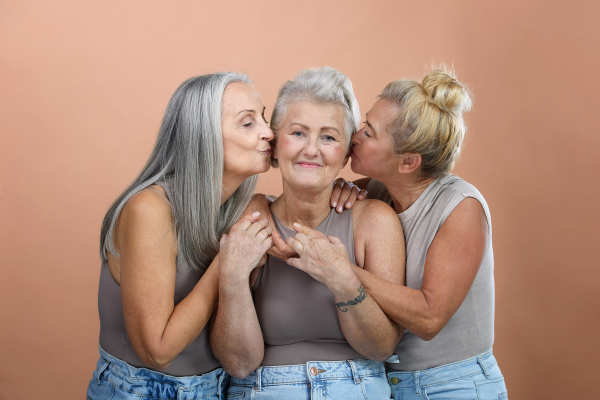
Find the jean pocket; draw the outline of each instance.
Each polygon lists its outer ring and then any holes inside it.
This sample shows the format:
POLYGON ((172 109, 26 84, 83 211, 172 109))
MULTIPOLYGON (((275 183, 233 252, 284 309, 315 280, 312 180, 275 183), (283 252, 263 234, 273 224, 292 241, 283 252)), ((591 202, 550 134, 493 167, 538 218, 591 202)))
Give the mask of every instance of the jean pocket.
POLYGON ((229 399, 236 399, 241 400, 239 399, 244 399, 245 395, 245 393, 243 392, 234 392, 232 393, 228 393, 226 398, 229 399))
POLYGON ((475 382, 476 386, 477 386, 478 400, 489 400, 504 399, 508 397, 502 397, 503 393, 506 396, 507 391, 503 377, 498 378, 475 382))
POLYGON ((499 400, 507 400, 508 398, 507 392, 503 392, 499 394, 498 397, 499 400))

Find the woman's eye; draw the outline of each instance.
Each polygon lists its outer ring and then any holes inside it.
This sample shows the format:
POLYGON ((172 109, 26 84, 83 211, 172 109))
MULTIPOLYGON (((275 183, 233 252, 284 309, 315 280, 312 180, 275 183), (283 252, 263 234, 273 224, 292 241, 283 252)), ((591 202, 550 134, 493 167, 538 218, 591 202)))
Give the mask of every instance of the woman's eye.
POLYGON ((368 132, 366 129, 364 132, 365 136, 370 137, 368 138, 372 137, 368 132))
POLYGON ((331 142, 336 141, 335 137, 334 137, 330 135, 326 135, 322 137, 324 138, 323 139, 327 142, 331 142))
POLYGON ((253 123, 252 122, 249 122, 242 125, 245 127, 251 127, 253 123))
POLYGON ((293 131, 291 134, 292 136, 301 137, 303 136, 303 132, 299 131, 293 131))

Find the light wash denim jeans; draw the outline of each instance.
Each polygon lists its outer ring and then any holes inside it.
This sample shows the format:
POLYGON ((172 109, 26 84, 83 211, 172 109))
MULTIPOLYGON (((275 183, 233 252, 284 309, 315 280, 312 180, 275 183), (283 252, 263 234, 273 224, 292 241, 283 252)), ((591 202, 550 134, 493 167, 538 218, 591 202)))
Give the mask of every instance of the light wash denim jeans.
POLYGON ((238 379, 231 377, 231 382, 227 395, 227 399, 236 400, 244 399, 261 400, 322 400, 329 399, 352 400, 377 400, 390 399, 390 389, 385 376, 385 368, 382 363, 366 360, 349 360, 345 361, 321 362, 310 362, 303 364, 284 366, 269 366, 261 367, 244 379, 238 379))
POLYGON ((197 376, 177 377, 163 374, 156 371, 144 368, 138 368, 131 366, 125 362, 106 353, 100 347, 100 357, 87 390, 87 400, 128 400, 132 399, 141 400, 224 400, 228 376, 219 368, 210 372, 197 376))
POLYGON ((394 400, 500 400, 508 399, 504 379, 490 348, 488 352, 476 357, 438 367, 417 371, 404 372, 388 370, 388 379, 394 400))

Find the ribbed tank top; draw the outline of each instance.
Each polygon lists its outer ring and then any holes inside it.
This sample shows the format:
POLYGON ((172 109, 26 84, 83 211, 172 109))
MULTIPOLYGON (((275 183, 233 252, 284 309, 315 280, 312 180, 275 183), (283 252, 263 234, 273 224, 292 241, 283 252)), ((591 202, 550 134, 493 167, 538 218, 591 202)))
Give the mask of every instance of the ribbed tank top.
MULTIPOLYGON (((492 242, 492 227, 489 209, 481 193, 473 186, 457 176, 449 174, 432 182, 419 197, 412 206, 398 215, 403 228, 406 244, 406 286, 420 290, 423 282, 423 271, 428 250, 438 231, 448 216, 461 201, 468 197, 476 198, 484 209, 488 225, 488 239, 483 259, 473 284, 462 304, 443 329, 431 341, 424 341, 410 331, 406 331, 395 350, 400 363, 389 363, 390 369, 407 371, 424 369, 443 365, 473 357, 485 352, 492 347, 494 338, 494 283, 493 272, 494 266, 492 242)), ((381 200, 391 205, 392 200, 384 185, 379 181, 371 180, 367 187, 368 197, 381 200)))
MULTIPOLYGON (((124 361, 133 366, 153 369, 142 362, 134 351, 126 331, 124 320, 120 286, 115 281, 110 273, 107 261, 102 260, 98 297, 98 305, 100 321, 100 335, 99 342, 102 349, 111 355, 124 361)), ((183 350, 166 369, 158 371, 173 376, 182 376, 201 375, 221 366, 211 351, 208 334, 208 324, 200 334, 187 346, 183 350)), ((189 294, 203 274, 193 269, 182 259, 178 257, 176 261, 176 278, 174 298, 175 306, 189 294)), ((169 200, 171 197, 171 187, 165 182, 157 182, 165 191, 169 200)))
MULTIPOLYGON (((348 344, 341 329, 333 294, 324 284, 317 281, 304 272, 293 267, 278 258, 268 256, 266 264, 262 267, 253 288, 254 301, 265 344, 263 366, 291 365, 305 363, 311 361, 333 361, 364 358, 348 344)), ((328 216, 315 230, 330 236, 338 237, 346 247, 350 261, 355 264, 352 214, 349 209, 338 215, 333 208, 328 216)), ((296 234, 294 230, 284 226, 274 217, 276 229, 284 240, 296 234)))

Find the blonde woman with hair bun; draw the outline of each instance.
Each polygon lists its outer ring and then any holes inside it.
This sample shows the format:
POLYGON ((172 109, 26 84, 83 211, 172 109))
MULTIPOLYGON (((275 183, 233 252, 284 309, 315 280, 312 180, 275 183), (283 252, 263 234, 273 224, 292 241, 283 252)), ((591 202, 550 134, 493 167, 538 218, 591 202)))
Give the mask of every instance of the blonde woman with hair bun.
MULTIPOLYGON (((443 68, 429 72, 421 81, 401 80, 389 82, 367 114, 364 126, 352 136, 351 167, 354 172, 369 177, 353 182, 368 193, 367 197, 384 201, 393 207, 402 225, 406 244, 406 286, 384 280, 362 269, 356 272, 364 287, 388 316, 406 331, 388 362, 388 379, 394 399, 506 399, 507 395, 504 379, 492 353, 494 334, 494 292, 492 234, 490 214, 486 201, 476 188, 450 172, 460 153, 467 129, 463 114, 471 109, 471 95, 466 86, 458 81, 452 72, 443 68)), ((332 204, 336 203, 341 191, 339 182, 332 196, 332 204)))

